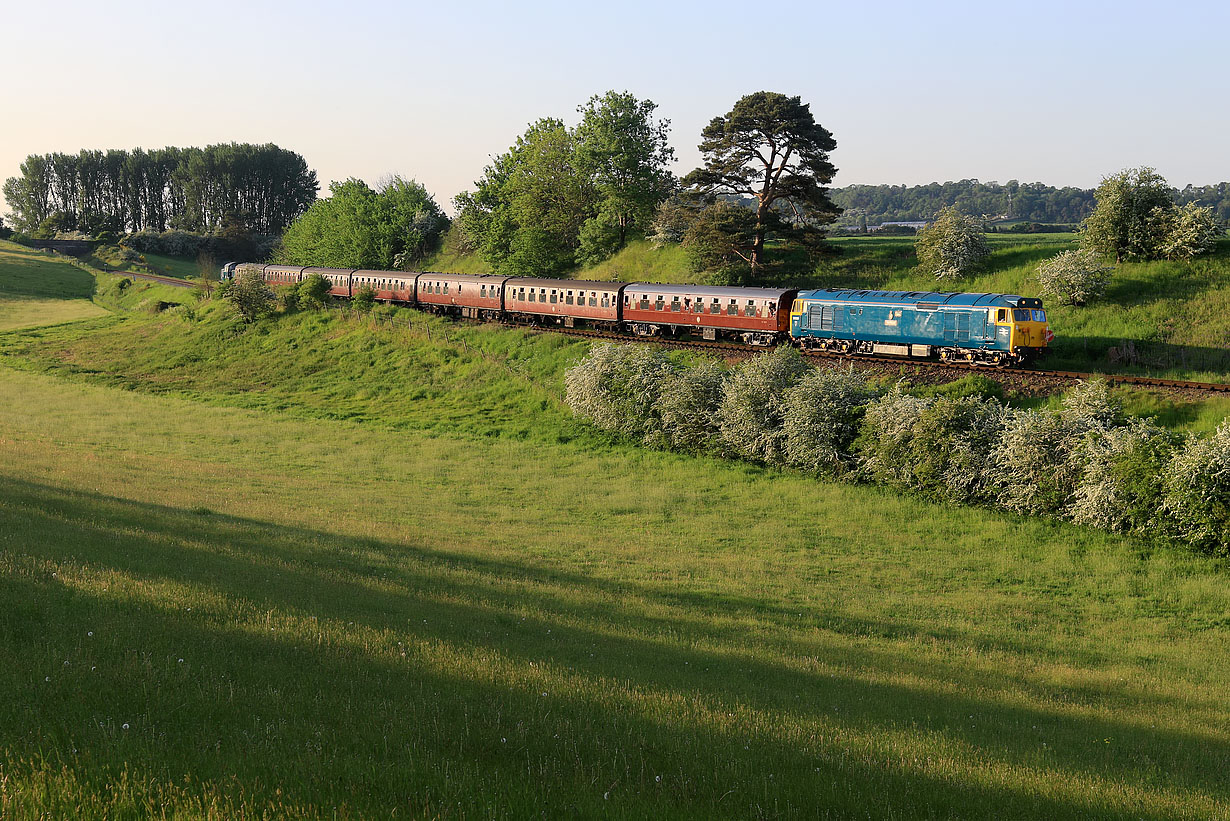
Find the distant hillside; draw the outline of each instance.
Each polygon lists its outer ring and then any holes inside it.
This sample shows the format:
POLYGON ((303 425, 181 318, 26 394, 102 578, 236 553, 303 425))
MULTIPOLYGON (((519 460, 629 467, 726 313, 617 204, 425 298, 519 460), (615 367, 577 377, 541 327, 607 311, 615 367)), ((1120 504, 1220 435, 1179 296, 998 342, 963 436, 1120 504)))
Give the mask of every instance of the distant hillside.
MULTIPOLYGON (((1085 219, 1094 208, 1094 190, 1069 187, 1057 188, 1040 183, 1020 183, 1014 179, 1004 184, 969 179, 916 186, 892 185, 853 185, 832 190, 831 197, 844 211, 837 225, 877 225, 883 222, 931 219, 942 208, 954 206, 966 214, 1052 224, 1075 224, 1085 219)), ((1192 202, 1212 208, 1222 220, 1230 220, 1230 183, 1223 182, 1213 185, 1175 189, 1176 200, 1181 204, 1192 202)))

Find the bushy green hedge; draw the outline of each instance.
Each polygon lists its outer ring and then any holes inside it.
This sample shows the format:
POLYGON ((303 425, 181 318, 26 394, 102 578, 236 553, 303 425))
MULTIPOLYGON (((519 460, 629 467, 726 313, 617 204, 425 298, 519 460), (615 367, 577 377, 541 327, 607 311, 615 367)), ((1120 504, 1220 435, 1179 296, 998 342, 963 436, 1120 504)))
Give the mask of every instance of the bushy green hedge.
POLYGON ((824 477, 881 484, 943 502, 986 505, 1012 512, 1062 518, 1116 532, 1174 539, 1215 554, 1230 555, 1230 419, 1211 436, 1182 438, 1148 421, 1125 418, 1104 381, 1085 382, 1070 390, 1057 408, 1013 409, 994 398, 974 396, 914 395, 897 386, 883 392, 856 371, 812 367, 792 349, 782 348, 746 360, 728 370, 715 361, 682 366, 654 347, 601 343, 566 373, 567 401, 574 412, 603 428, 654 446, 738 457, 768 465, 795 468, 824 477))

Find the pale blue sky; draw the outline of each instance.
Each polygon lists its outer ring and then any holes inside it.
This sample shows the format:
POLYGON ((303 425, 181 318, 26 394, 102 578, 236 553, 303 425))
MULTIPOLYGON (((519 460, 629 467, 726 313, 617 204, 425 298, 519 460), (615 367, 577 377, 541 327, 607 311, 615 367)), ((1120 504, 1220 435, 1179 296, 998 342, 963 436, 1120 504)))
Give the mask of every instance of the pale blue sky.
POLYGON ((741 96, 760 89, 800 95, 837 139, 835 185, 1009 179, 1091 187, 1104 175, 1128 166, 1153 165, 1176 186, 1228 181, 1230 5, 1223 2, 737 3, 555 3, 222 2, 196 4, 62 2, 50 7, 27 2, 4 13, 0 57, 0 179, 13 176, 28 153, 238 142, 272 142, 302 154, 323 183, 356 175, 372 183, 392 172, 422 181, 443 206, 480 176, 489 156, 505 151, 531 120, 553 115, 575 124, 578 104, 611 88, 658 102, 660 115, 670 119, 680 174, 699 164, 699 130, 741 96))

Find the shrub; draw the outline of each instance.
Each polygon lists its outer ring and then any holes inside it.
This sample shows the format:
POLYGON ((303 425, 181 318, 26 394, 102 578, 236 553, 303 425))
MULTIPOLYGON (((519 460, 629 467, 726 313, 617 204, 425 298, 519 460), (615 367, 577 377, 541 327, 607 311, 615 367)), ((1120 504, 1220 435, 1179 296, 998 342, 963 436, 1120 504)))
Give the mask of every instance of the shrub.
POLYGON ((314 273, 301 281, 296 288, 298 295, 298 302, 302 307, 321 309, 328 302, 331 283, 320 274, 314 273))
POLYGON ((663 430, 658 401, 663 387, 675 368, 660 350, 641 345, 620 345, 612 343, 600 343, 593 346, 588 355, 565 373, 566 401, 573 412, 590 420, 599 427, 644 441, 657 439, 663 430))
POLYGON ((1082 306, 1102 296, 1107 288, 1114 268, 1101 264, 1096 253, 1088 249, 1081 249, 1061 253, 1042 263, 1038 268, 1037 277, 1042 296, 1056 299, 1062 304, 1082 306))
POLYGON ((900 488, 913 487, 910 465, 914 425, 934 400, 910 395, 898 384, 883 396, 869 403, 866 407, 855 449, 862 471, 872 481, 900 488))
POLYGON ((914 491, 931 498, 966 503, 984 501, 992 496, 993 473, 989 468, 994 450, 998 446, 1004 411, 998 403, 970 397, 929 399, 907 396, 897 390, 869 406, 861 443, 865 469, 872 478, 899 489, 914 491))
POLYGON ((1089 432, 1109 430, 1121 421, 1121 411, 1104 381, 1092 380, 1081 384, 1066 394, 1059 410, 1024 410, 1008 412, 1005 417, 1000 440, 994 451, 994 472, 998 486, 997 503, 1009 511, 1042 515, 1060 515, 1067 511, 1083 472, 1083 467, 1077 450, 1089 432))
POLYGON ((352 300, 352 306, 357 312, 365 314, 370 312, 376 303, 376 291, 370 287, 365 286, 354 293, 352 300))
POLYGON ((857 436, 866 404, 879 393, 869 385, 865 374, 855 371, 817 368, 806 373, 785 395, 784 431, 786 460, 789 464, 814 473, 836 477, 846 474, 853 461, 851 446, 857 436))
POLYGON ((231 301, 245 322, 252 323, 269 311, 273 304, 275 295, 271 288, 261 279, 261 275, 257 270, 249 268, 241 271, 233 280, 229 281, 223 294, 227 300, 231 301))
POLYGON ((1077 458, 1084 469, 1068 514, 1073 521, 1116 532, 1148 533, 1156 530, 1166 468, 1176 445, 1174 434, 1147 421, 1137 420, 1123 426, 1091 431, 1077 450, 1077 458))
POLYGON ((657 405, 657 410, 665 443, 674 449, 712 453, 723 449, 717 415, 724 395, 727 374, 724 368, 716 361, 707 361, 697 366, 670 373, 662 380, 657 405))
POLYGON ((1172 520, 1172 533, 1195 548, 1222 555, 1230 554, 1230 418, 1221 424, 1214 433, 1206 437, 1190 437, 1170 462, 1163 480, 1163 508, 1172 520))
POLYGON ((977 268, 991 253, 981 224, 977 220, 962 214, 951 206, 940 211, 935 221, 918 232, 915 247, 920 269, 940 279, 951 279, 965 276, 977 268))
POLYGON ((738 365, 727 380, 718 416, 722 439, 733 452, 746 458, 768 464, 782 464, 785 460, 786 433, 784 429, 785 395, 809 368, 797 350, 783 346, 772 351, 749 358, 738 365))

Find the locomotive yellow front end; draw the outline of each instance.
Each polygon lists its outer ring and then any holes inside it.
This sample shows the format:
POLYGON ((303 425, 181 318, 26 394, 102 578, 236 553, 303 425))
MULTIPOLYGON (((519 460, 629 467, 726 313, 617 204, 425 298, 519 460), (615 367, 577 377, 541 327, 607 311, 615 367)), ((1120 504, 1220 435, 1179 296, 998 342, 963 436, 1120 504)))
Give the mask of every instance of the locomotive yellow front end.
POLYGON ((1023 360, 1035 359, 1045 353, 1054 336, 1048 326, 1046 312, 1043 308, 1041 300, 1036 298, 1021 298, 1015 307, 1011 308, 1011 350, 1023 360))

